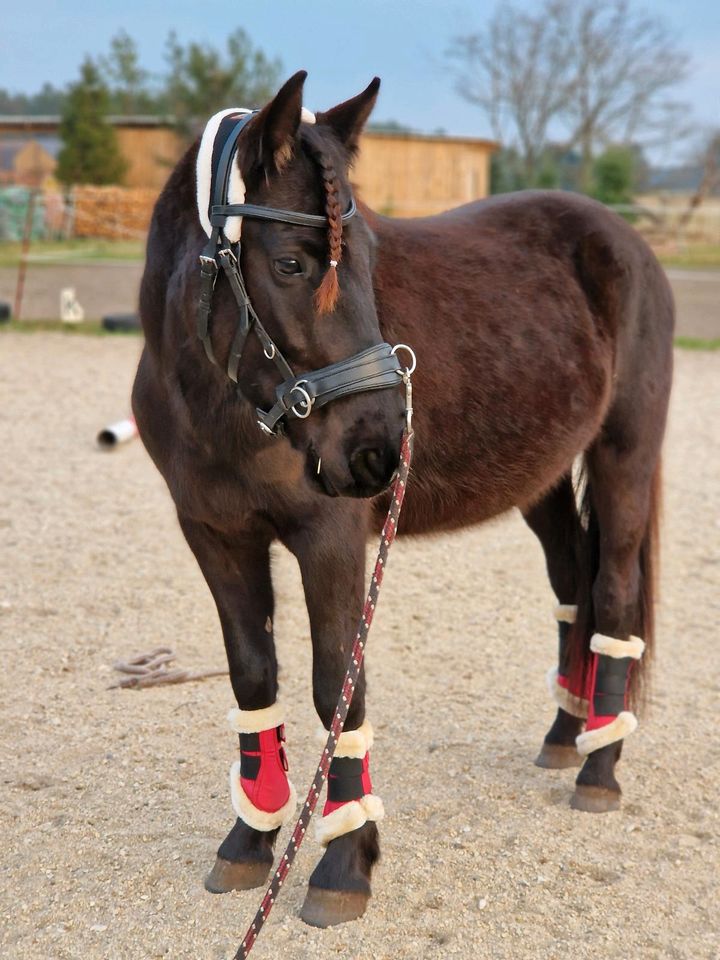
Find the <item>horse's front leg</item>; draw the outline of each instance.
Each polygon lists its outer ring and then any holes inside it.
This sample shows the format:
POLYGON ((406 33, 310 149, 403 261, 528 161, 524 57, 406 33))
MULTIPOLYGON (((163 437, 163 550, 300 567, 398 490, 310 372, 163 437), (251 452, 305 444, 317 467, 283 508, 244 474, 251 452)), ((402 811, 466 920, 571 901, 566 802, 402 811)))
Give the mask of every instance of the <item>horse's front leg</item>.
POLYGON ((269 560, 270 531, 258 529, 241 536, 225 536, 204 524, 180 517, 181 527, 205 577, 217 606, 225 643, 232 686, 238 706, 227 715, 231 727, 240 737, 240 761, 232 765, 230 775, 231 797, 237 820, 218 850, 216 861, 204 884, 210 892, 219 893, 235 889, 249 889, 265 884, 273 861, 273 846, 280 826, 294 815, 296 804, 295 791, 287 777, 288 768, 284 746, 284 718, 278 701, 277 666, 272 628, 273 600, 269 560))
MULTIPOLYGON (((373 794, 369 768, 369 753, 373 740, 372 726, 365 718, 365 678, 363 670, 357 684, 343 732, 330 767, 327 799, 321 815, 316 821, 316 836, 326 850, 311 876, 301 916, 309 924, 323 927, 358 918, 364 913, 371 894, 371 871, 380 854, 376 821, 383 817, 382 801, 373 794)), ((323 520, 286 538, 286 543, 299 560, 311 628, 313 651, 313 691, 315 707, 325 728, 329 729, 341 689, 351 647, 356 634, 364 598, 365 553, 369 510, 366 501, 333 502, 323 520)))

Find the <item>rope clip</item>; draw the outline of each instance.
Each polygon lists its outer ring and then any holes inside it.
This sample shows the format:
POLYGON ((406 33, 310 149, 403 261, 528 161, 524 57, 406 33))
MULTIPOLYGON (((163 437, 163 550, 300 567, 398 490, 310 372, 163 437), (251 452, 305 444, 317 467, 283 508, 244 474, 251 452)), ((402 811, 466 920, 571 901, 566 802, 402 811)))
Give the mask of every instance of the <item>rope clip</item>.
POLYGON ((405 418, 406 428, 408 435, 412 435, 412 418, 413 414, 412 385, 410 374, 408 370, 402 373, 402 380, 405 386, 405 418))
POLYGON ((412 435, 412 428, 411 426, 413 413, 412 398, 412 390, 411 375, 415 371, 417 363, 415 354, 411 347, 406 344, 396 344, 392 349, 391 354, 396 355, 398 351, 403 350, 407 351, 411 358, 411 365, 403 370, 399 368, 397 372, 400 376, 405 386, 405 418, 406 428, 408 435, 412 435))

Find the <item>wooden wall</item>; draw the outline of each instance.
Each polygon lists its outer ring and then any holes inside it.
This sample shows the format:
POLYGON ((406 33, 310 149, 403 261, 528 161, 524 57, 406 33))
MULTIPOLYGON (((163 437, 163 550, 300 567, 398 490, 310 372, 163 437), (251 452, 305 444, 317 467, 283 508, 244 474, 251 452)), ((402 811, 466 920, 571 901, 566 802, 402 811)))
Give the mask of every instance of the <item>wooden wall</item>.
MULTIPOLYGON (((378 212, 400 217, 434 214, 489 194, 490 158, 497 145, 486 140, 369 131, 362 138, 359 157, 351 177, 364 201, 378 212)), ((120 148, 129 164, 123 187, 159 193, 183 150, 182 142, 171 128, 142 118, 135 119, 113 120, 120 148)), ((31 138, 34 132, 57 134, 58 118, 4 118, 0 130, 31 138)), ((43 161, 34 145, 23 159, 25 167, 37 167, 43 161)))
MULTIPOLYGON (((362 137, 360 153, 351 177, 364 201, 378 212, 401 217, 433 214, 486 195, 489 191, 490 157, 496 145, 488 141, 369 132, 362 137)), ((182 150, 180 142, 171 129, 159 127, 116 127, 119 144, 129 164, 125 186, 161 189, 182 150)))
POLYGON ((491 157, 496 145, 487 141, 433 137, 426 137, 368 132, 362 137, 361 150, 352 177, 362 199, 378 212, 392 216, 405 217, 433 214, 488 195, 491 157))
POLYGON ((183 150, 181 142, 172 129, 166 127, 132 126, 115 125, 115 128, 120 148, 128 163, 128 168, 124 178, 124 186, 156 189, 159 193, 183 150))

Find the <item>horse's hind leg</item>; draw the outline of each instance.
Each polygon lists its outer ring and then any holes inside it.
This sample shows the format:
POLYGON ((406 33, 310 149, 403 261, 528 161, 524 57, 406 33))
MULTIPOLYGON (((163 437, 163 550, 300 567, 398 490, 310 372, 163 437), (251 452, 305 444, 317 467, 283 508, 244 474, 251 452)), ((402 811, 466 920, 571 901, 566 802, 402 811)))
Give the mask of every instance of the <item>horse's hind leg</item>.
POLYGON ((619 808, 621 790, 614 773, 624 737, 633 731, 638 721, 628 707, 649 654, 653 636, 653 557, 655 546, 659 489, 659 450, 664 422, 663 406, 649 417, 643 429, 622 419, 616 410, 608 419, 598 440, 587 453, 590 508, 597 522, 599 541, 598 567, 592 590, 594 630, 585 662, 588 684, 589 716, 585 733, 578 737, 578 751, 587 758, 577 778, 572 807, 596 813, 619 808))
POLYGON ((264 884, 273 862, 273 847, 280 825, 295 813, 295 793, 286 775, 283 716, 277 698, 277 667, 272 630, 273 600, 269 563, 270 532, 261 529, 250 531, 245 535, 225 536, 205 525, 180 516, 181 527, 205 577, 217 606, 224 637, 232 685, 238 707, 228 715, 231 727, 240 737, 240 762, 232 765, 230 781, 232 801, 238 819, 218 849, 216 861, 205 882, 206 889, 214 893, 253 888, 264 884))
POLYGON ((569 661, 569 636, 576 618, 580 562, 578 556, 584 534, 579 521, 571 476, 569 473, 537 503, 524 511, 524 519, 540 541, 545 555, 549 580, 558 602, 555 613, 559 637, 558 667, 549 672, 548 679, 551 694, 558 704, 556 717, 543 743, 535 764, 547 768, 562 768, 580 766, 583 761, 577 751, 575 741, 582 728, 587 706, 581 698, 581 689, 573 691, 569 661))

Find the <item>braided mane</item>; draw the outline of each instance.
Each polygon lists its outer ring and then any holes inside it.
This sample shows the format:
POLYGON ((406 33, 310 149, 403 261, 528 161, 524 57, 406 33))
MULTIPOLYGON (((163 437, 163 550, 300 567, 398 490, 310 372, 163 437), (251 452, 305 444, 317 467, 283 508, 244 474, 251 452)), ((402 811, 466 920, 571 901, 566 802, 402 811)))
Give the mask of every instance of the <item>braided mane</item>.
POLYGON ((325 196, 325 212, 328 222, 329 266, 320 285, 315 292, 314 299, 315 307, 318 313, 327 313, 332 311, 336 305, 340 292, 337 268, 342 256, 342 211, 340 203, 340 182, 332 159, 320 147, 308 138, 303 138, 303 147, 320 168, 325 196))

